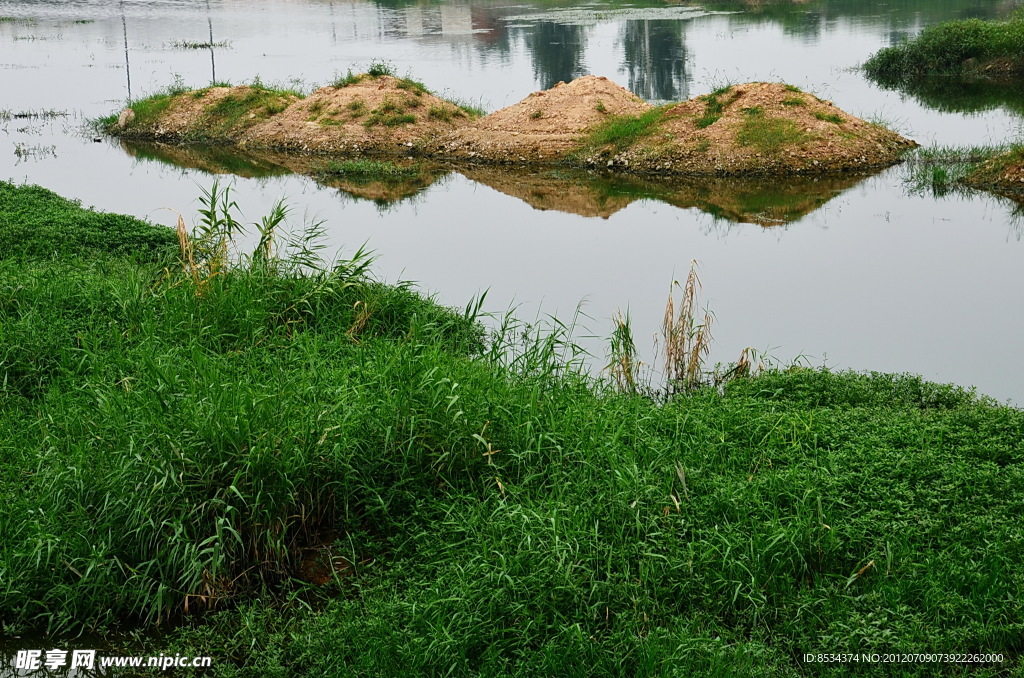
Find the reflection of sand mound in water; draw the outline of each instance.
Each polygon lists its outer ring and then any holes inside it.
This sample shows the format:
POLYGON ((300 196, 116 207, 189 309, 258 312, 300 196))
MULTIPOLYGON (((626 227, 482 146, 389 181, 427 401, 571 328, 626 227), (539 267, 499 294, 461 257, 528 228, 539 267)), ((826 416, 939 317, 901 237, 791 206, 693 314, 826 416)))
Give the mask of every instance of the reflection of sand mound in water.
POLYGON ((417 173, 412 177, 390 180, 383 180, 356 178, 325 174, 316 174, 316 180, 320 185, 338 189, 357 198, 368 200, 383 204, 400 201, 415 196, 434 183, 448 174, 448 170, 420 165, 416 165, 417 173))
POLYGON ((544 211, 551 210, 575 214, 587 217, 599 217, 606 218, 624 208, 641 196, 632 194, 629 190, 614 190, 614 181, 592 176, 566 177, 552 172, 539 173, 503 167, 477 165, 458 169, 468 179, 488 186, 502 193, 520 199, 535 209, 544 211))
POLYGON ((533 93, 518 103, 486 116, 427 147, 429 152, 447 157, 484 159, 497 162, 557 161, 562 154, 579 144, 589 130, 615 116, 639 115, 652 107, 627 90, 605 78, 590 75, 565 83, 560 83, 551 89, 533 93))
POLYGON ((134 157, 145 160, 152 160, 184 168, 197 169, 213 174, 231 174, 246 178, 256 178, 285 175, 293 171, 263 154, 245 152, 233 147, 184 145, 137 141, 122 139, 120 145, 125 152, 134 157))
POLYGON ((788 178, 784 180, 763 178, 723 177, 697 177, 673 182, 665 186, 658 196, 660 200, 680 208, 695 208, 719 218, 734 222, 773 226, 789 223, 810 214, 829 201, 868 177, 869 173, 849 173, 841 176, 788 178))
POLYGON ((652 199, 684 209, 694 208, 727 221, 765 226, 776 226, 800 219, 868 177, 869 173, 852 173, 830 177, 813 176, 779 179, 740 177, 695 177, 654 180, 633 176, 613 175, 579 171, 551 171, 535 173, 501 167, 476 166, 458 169, 466 177, 524 201, 536 209, 561 211, 586 216, 607 218, 637 200, 652 199))

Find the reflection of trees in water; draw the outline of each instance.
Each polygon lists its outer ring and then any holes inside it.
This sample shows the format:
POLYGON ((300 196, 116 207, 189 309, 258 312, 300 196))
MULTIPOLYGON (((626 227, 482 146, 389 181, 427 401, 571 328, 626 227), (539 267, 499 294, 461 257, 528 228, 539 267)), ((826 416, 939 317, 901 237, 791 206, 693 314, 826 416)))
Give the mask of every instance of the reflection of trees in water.
POLYGON ((628 72, 628 89, 645 99, 678 101, 688 99, 688 75, 686 71, 686 49, 684 39, 684 22, 677 20, 630 20, 625 22, 622 32, 625 65, 628 72))
POLYGON ((814 42, 821 38, 824 32, 827 16, 824 10, 818 11, 806 11, 802 14, 797 14, 784 24, 784 32, 788 35, 796 36, 802 38, 805 43, 814 42))
POLYGON ((898 91, 913 98, 926 107, 946 113, 978 113, 999 108, 1024 117, 1024 90, 1016 80, 1009 79, 1005 82, 982 80, 970 80, 936 76, 904 81, 880 79, 873 81, 883 89, 898 91))
POLYGON ((584 28, 580 26, 568 25, 551 22, 538 22, 527 35, 526 44, 532 56, 534 75, 541 89, 548 89, 561 81, 568 82, 584 74, 583 55, 585 47, 584 28))

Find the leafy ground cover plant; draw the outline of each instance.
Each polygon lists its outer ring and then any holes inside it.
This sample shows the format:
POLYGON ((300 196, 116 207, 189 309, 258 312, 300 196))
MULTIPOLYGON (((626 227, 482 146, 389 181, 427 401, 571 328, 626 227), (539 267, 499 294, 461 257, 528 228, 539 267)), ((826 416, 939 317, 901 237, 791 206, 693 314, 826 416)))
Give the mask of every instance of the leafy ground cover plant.
MULTIPOLYGON (((290 265, 275 236, 244 257, 220 240, 239 223, 229 190, 207 191, 189 251, 169 228, 163 242, 175 249, 138 257, 89 251, 56 257, 0 254, 0 604, 4 634, 161 627, 166 633, 143 641, 154 653, 214 654, 217 675, 520 675, 525 676, 934 674, 935 665, 861 666, 804 663, 802 653, 830 648, 861 652, 972 651, 1004 654, 1002 661, 948 669, 952 675, 995 676, 1019 669, 1021 571, 1024 415, 957 387, 932 384, 914 376, 787 368, 653 399, 593 378, 580 368, 570 324, 528 325, 506 315, 486 337, 477 323, 482 298, 459 311, 442 308, 409 288, 375 283, 359 256, 332 263, 290 265), (321 556, 322 577, 304 576, 309 554, 321 556)), ((258 224, 277 234, 279 209, 258 224)), ((16 203, 37 189, 9 187, 16 203)))

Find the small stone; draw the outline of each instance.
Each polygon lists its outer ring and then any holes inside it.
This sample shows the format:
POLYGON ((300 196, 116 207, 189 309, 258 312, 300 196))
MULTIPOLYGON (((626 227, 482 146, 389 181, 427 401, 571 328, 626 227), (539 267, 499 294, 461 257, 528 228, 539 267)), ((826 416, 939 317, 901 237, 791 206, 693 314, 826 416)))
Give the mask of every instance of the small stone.
POLYGON ((135 120, 136 114, 131 108, 124 108, 119 115, 116 125, 118 130, 123 130, 135 120))

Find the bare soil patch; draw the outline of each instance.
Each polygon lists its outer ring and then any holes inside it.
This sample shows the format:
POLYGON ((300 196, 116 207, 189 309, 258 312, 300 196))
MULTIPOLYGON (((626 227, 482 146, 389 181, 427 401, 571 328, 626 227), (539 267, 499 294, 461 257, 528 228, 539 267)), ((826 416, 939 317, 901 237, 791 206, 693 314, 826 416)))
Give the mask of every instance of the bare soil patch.
POLYGON ((426 148, 429 153, 446 157, 498 163, 551 163, 559 161, 566 152, 578 146, 591 130, 613 117, 638 115, 650 110, 651 106, 629 91, 604 77, 588 75, 566 83, 559 83, 549 90, 534 92, 518 103, 488 115, 460 129, 426 148))

